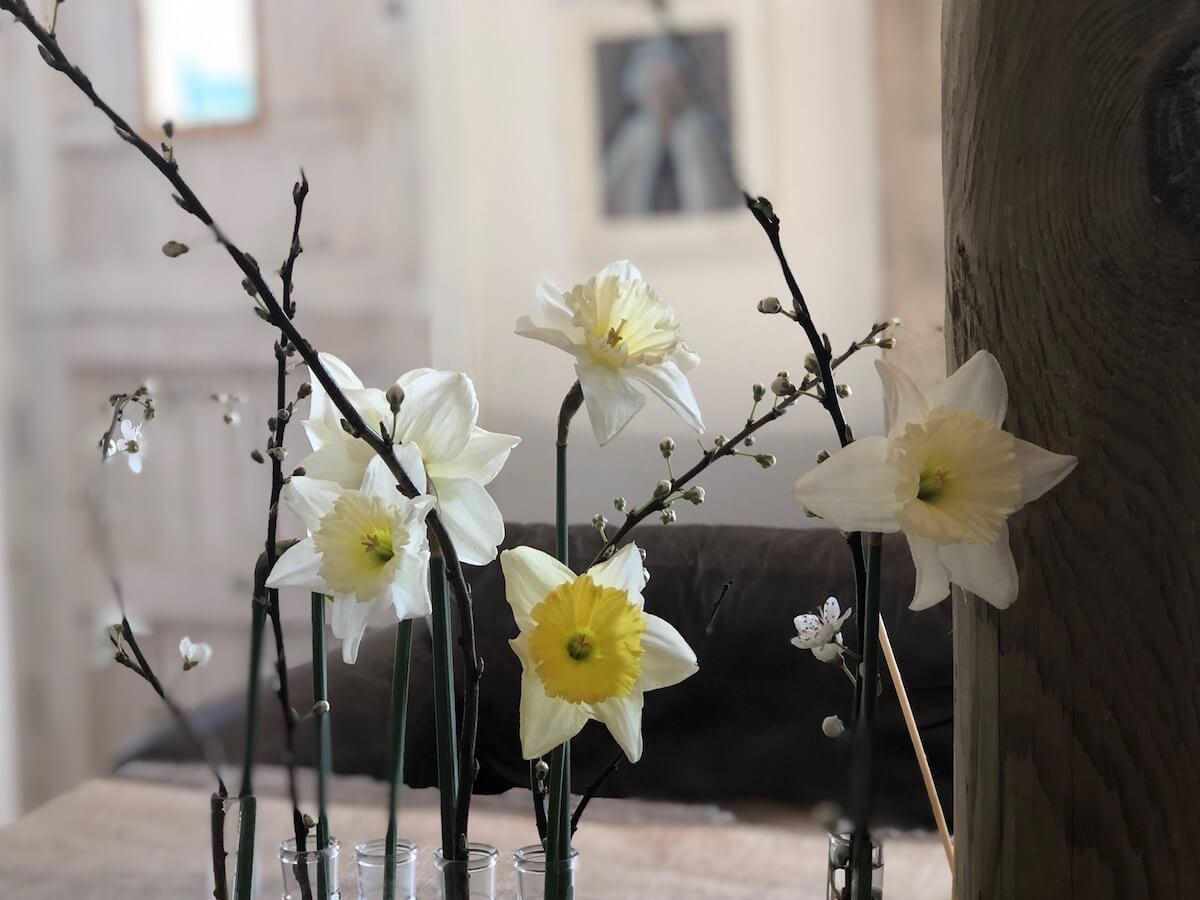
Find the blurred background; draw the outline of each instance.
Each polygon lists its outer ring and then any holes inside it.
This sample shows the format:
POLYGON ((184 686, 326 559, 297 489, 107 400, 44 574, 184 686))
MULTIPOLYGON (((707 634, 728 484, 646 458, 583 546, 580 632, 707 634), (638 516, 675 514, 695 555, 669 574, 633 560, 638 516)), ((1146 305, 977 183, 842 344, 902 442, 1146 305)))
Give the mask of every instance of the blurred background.
MULTIPOLYGON (((675 0, 672 18, 693 51, 684 60, 662 34, 653 4, 628 0, 355 0, 111 0, 62 6, 59 39, 113 106, 154 141, 172 119, 176 155, 190 182, 229 234, 272 271, 287 254, 292 216, 291 187, 302 165, 311 183, 296 280, 300 330, 379 386, 417 365, 465 370, 477 383, 482 426, 525 438, 492 491, 509 522, 548 521, 554 416, 574 376, 561 353, 511 334, 544 277, 568 289, 614 259, 631 258, 678 313, 687 341, 704 360, 692 377, 710 435, 737 430, 750 410, 750 385, 803 366, 800 331, 754 311, 758 299, 785 291, 767 241, 739 201, 738 183, 773 200, 791 260, 817 319, 839 351, 885 316, 903 317, 895 358, 927 385, 943 375, 938 0, 675 0), (691 61, 704 71, 701 97, 685 71, 691 61)), ((180 636, 214 644, 217 661, 170 686, 191 706, 244 683, 245 606, 262 537, 269 473, 249 459, 273 411, 273 332, 255 317, 232 264, 201 227, 172 204, 165 183, 37 53, 24 31, 0 21, 0 352, 5 420, 2 445, 5 561, 0 622, 0 823, 110 766, 121 750, 160 713, 153 696, 104 660, 113 606, 97 556, 89 504, 103 497, 131 612, 153 661, 176 673, 180 636), (119 458, 102 467, 95 443, 109 422, 108 395, 150 383, 159 413, 144 434, 144 470, 135 476, 119 458), (159 249, 169 239, 189 244, 191 253, 169 260, 159 249)), ((686 522, 804 526, 788 487, 834 439, 827 418, 804 405, 764 434, 758 446, 781 460, 770 472, 734 459, 710 470, 704 507, 686 509, 686 522)), ((670 433, 692 459, 692 435, 653 399, 626 431, 601 451, 580 428, 570 506, 580 522, 610 508, 614 496, 643 499, 663 473, 657 442, 670 433)), ((865 353, 843 371, 855 394, 845 407, 860 436, 883 424, 878 384, 865 353)), ((307 603, 283 610, 294 661, 305 659, 307 603)))

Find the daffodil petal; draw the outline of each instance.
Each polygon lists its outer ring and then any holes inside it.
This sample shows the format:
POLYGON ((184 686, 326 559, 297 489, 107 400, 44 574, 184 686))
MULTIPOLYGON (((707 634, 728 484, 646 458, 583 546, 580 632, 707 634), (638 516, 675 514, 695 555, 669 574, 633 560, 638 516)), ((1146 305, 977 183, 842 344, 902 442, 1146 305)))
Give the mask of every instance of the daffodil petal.
POLYGON ((375 454, 366 467, 360 489, 363 494, 376 497, 387 503, 392 503, 397 497, 401 497, 396 478, 388 468, 384 460, 375 454))
POLYGON ((640 675, 637 689, 644 691, 670 687, 698 672, 698 663, 694 652, 677 630, 662 618, 648 614, 642 614, 645 626, 642 636, 643 654, 640 661, 640 675))
POLYGON ((522 673, 519 728, 523 759, 532 759, 542 756, 579 733, 588 718, 582 706, 556 698, 548 697, 533 668, 525 668, 522 673))
POLYGON ((679 345, 675 352, 669 357, 670 361, 674 362, 682 372, 686 374, 696 368, 700 362, 700 356, 689 348, 684 342, 680 341, 679 345))
POLYGON ((321 520, 332 510, 342 489, 337 483, 306 476, 292 476, 283 487, 281 496, 285 503, 298 517, 309 532, 317 532, 321 520))
POLYGON ((1006 523, 1001 529, 999 537, 993 544, 985 545, 960 543, 940 546, 938 553, 949 572, 950 580, 999 609, 1004 609, 1011 605, 1017 597, 1019 586, 1018 574, 1009 541, 1009 531, 1006 523))
POLYGON ((397 425, 397 435, 402 443, 414 442, 418 444, 426 462, 451 460, 462 453, 467 444, 478 416, 478 402, 471 380, 461 373, 446 371, 434 371, 415 379, 405 387, 405 397, 400 409, 397 425))
POLYGON ((360 602, 349 596, 336 596, 333 601, 329 610, 330 626, 334 636, 342 640, 342 659, 347 664, 354 664, 357 658, 358 648, 369 621, 378 608, 379 603, 374 601, 360 602))
POLYGON ((408 371, 400 376, 395 383, 406 390, 415 381, 427 375, 435 373, 439 370, 428 367, 420 367, 408 371))
POLYGON ((428 489, 427 475, 420 448, 414 443, 394 445, 393 452, 402 469, 406 473, 418 492, 422 494, 426 493, 428 489))
POLYGON ((572 313, 565 304, 562 291, 551 282, 543 281, 536 288, 536 301, 538 310, 548 326, 569 335, 579 331, 578 327, 574 323, 572 313))
POLYGON ((419 619, 431 613, 431 601, 429 583, 429 554, 427 550, 417 554, 406 554, 398 565, 391 588, 390 603, 398 620, 419 619))
POLYGON ((688 380, 678 365, 672 361, 668 360, 659 364, 638 366, 629 370, 629 376, 644 384, 655 394, 690 427, 700 434, 705 430, 698 404, 688 380))
POLYGON ((343 435, 344 439, 337 439, 324 442, 321 447, 303 459, 300 464, 306 473, 306 477, 335 483, 344 488, 353 489, 360 487, 365 470, 374 452, 363 442, 343 435))
POLYGON ((512 451, 522 439, 512 435, 490 432, 475 426, 471 431, 469 439, 463 451, 453 459, 432 461, 430 465, 430 477, 466 478, 486 486, 498 475, 512 451))
POLYGON ((500 561, 505 583, 505 594, 519 629, 523 632, 531 630, 536 626, 531 617, 531 610, 549 594, 563 584, 574 580, 576 576, 569 568, 550 555, 530 547, 521 546, 501 552, 500 561))
POLYGON ((607 727, 615 741, 625 753, 630 762, 636 763, 643 753, 642 725, 643 693, 636 690, 626 697, 615 697, 597 704, 593 704, 590 708, 594 717, 607 727))
POLYGON ((603 446, 620 432, 645 404, 645 397, 632 385, 628 379, 609 367, 594 363, 580 361, 576 369, 593 431, 598 443, 603 446))
POLYGON ((876 360, 875 365, 884 390, 886 418, 889 425, 889 438, 901 433, 909 424, 923 422, 928 415, 929 405, 925 397, 909 376, 896 366, 885 360, 876 360))
POLYGON ((949 573, 939 554, 939 548, 936 543, 928 539, 907 536, 916 574, 915 594, 910 608, 914 610, 922 610, 938 604, 948 596, 950 591, 949 573))
POLYGON ((596 276, 597 281, 608 278, 613 277, 623 281, 643 281, 644 279, 639 269, 630 260, 621 260, 608 263, 596 276))
MULTIPOLYGON (((313 372, 310 377, 312 392, 310 396, 310 419, 304 423, 314 450, 319 449, 324 443, 337 437, 330 427, 330 418, 333 425, 337 425, 337 414, 323 384, 313 372)), ((320 353, 319 358, 322 365, 332 378, 336 385, 343 389, 363 389, 363 384, 350 367, 339 358, 329 353, 320 353)))
POLYGON ((316 552, 311 538, 301 541, 289 548, 276 562, 266 581, 266 586, 270 588, 291 587, 299 587, 314 591, 328 591, 328 584, 320 577, 321 556, 316 552))
POLYGON ((434 481, 440 516, 463 563, 476 566, 485 565, 496 558, 497 548, 504 538, 504 524, 502 514, 485 487, 468 479, 459 478, 451 479, 439 478, 434 481))
POLYGON ((623 547, 611 557, 589 569, 588 573, 597 585, 612 587, 629 593, 629 600, 640 608, 642 604, 641 592, 645 585, 644 567, 640 552, 635 543, 631 542, 623 547))
POLYGON ((930 407, 942 405, 974 412, 991 420, 998 426, 1002 424, 1006 415, 1008 395, 1006 381, 998 361, 990 352, 980 350, 928 395, 930 407))
POLYGON ((810 511, 846 532, 860 531, 893 532, 899 529, 896 514, 900 506, 896 496, 899 473, 887 460, 887 439, 875 436, 861 439, 836 452, 800 478, 793 488, 794 496, 810 511))
POLYGON ((1029 503, 1037 499, 1065 479, 1075 468, 1078 462, 1077 457, 1054 453, 1032 443, 1019 439, 1014 439, 1015 443, 1016 460, 1022 476, 1020 501, 1022 505, 1029 503))
POLYGON ((522 316, 517 321, 514 331, 516 335, 539 341, 574 355, 576 345, 567 334, 558 328, 537 326, 529 316, 522 316))

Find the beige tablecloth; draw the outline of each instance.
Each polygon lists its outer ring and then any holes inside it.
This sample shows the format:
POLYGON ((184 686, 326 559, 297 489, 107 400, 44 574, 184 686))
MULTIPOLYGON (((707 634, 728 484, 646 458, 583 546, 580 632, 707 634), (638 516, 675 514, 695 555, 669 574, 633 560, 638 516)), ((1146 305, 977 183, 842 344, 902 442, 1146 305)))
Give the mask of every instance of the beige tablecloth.
MULTIPOLYGON (((16 900, 154 900, 209 897, 208 791, 197 787, 112 777, 91 781, 0 831, 0 897, 16 900)), ((575 838, 582 859, 577 897, 581 900, 635 900, 640 898, 710 900, 824 900, 825 836, 816 826, 795 818, 752 823, 711 808, 627 801, 596 801, 575 838)), ((885 839, 887 900, 949 900, 951 879, 939 844, 932 835, 898 835, 885 839)), ((497 897, 516 897, 511 851, 536 839, 527 793, 514 791, 500 797, 479 797, 472 808, 471 837, 501 848, 497 897)), ((381 836, 385 826, 380 786, 362 779, 335 779, 331 815, 332 831, 344 844, 340 878, 343 900, 356 898, 352 844, 381 836)), ((405 792, 400 820, 400 833, 422 846, 418 898, 437 898, 430 852, 437 844, 438 822, 436 796, 426 790, 405 792)), ((290 807, 278 797, 262 796, 259 803, 260 898, 280 898, 281 876, 274 848, 290 829, 290 807)), ((278 781, 267 778, 257 790, 264 795, 278 790, 278 781)))

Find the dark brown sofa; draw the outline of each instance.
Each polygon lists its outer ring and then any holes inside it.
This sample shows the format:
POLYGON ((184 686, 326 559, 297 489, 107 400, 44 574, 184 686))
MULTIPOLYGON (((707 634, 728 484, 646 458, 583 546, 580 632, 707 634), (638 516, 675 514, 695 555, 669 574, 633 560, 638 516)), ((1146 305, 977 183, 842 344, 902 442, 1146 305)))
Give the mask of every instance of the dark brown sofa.
MULTIPOLYGON (((850 685, 842 672, 791 646, 792 618, 835 594, 847 605, 853 594, 851 568, 843 537, 830 529, 779 529, 736 526, 648 527, 637 533, 652 577, 645 593, 648 610, 671 621, 698 652, 700 673, 677 687, 648 694, 644 714, 645 753, 638 765, 623 764, 606 783, 605 795, 726 803, 762 800, 802 807, 845 797, 850 735, 834 740, 822 736, 820 723, 830 713, 849 719, 850 685), (733 582, 707 636, 704 629, 725 582, 733 582)), ((952 675, 950 602, 917 614, 906 609, 913 592, 913 566, 902 536, 885 538, 881 604, 943 796, 950 796, 952 675)), ((528 767, 520 755, 516 728, 520 666, 506 643, 517 631, 505 598, 498 564, 467 572, 473 591, 479 647, 486 669, 482 685, 477 792, 496 792, 528 784, 528 767)), ((329 661, 335 772, 381 776, 384 770, 388 697, 393 646, 391 630, 371 634, 363 641, 356 666, 344 666, 336 649, 329 661)), ((890 681, 885 674, 879 712, 875 813, 899 825, 930 825, 928 807, 890 681)), ((429 633, 420 624, 415 630, 406 774, 410 786, 429 786, 436 782, 429 633)), ((236 759, 242 745, 244 699, 235 695, 197 712, 200 728, 218 738, 229 759, 236 759)), ((590 722, 573 745, 575 788, 578 792, 609 762, 616 748, 602 727, 590 722)), ((257 756, 265 762, 280 762, 282 743, 278 707, 273 698, 263 698, 257 756)), ((131 749, 128 759, 186 759, 187 746, 166 726, 131 749)), ((553 529, 546 525, 511 525, 506 542, 552 550, 553 529)), ((572 558, 580 567, 597 551, 598 537, 582 525, 571 530, 572 558)), ((311 670, 306 666, 294 670, 290 681, 297 710, 311 706, 311 670)), ((311 765, 314 745, 310 718, 298 729, 298 759, 311 765)), ((844 629, 849 644, 855 645, 853 618, 844 629)))

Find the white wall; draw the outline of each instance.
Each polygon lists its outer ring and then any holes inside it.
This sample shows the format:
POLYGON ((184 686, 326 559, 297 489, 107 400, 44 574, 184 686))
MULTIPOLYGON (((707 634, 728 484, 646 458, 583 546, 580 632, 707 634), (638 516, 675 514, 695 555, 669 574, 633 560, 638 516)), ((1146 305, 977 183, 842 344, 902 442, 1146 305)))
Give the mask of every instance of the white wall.
MULTIPOLYGON (((594 147, 579 131, 588 113, 589 33, 638 26, 638 13, 625 3, 568 4, 551 0, 512 0, 503 4, 416 4, 416 30, 426 51, 417 80, 425 117, 425 203, 434 252, 427 282, 436 364, 467 368, 480 389, 484 426, 526 437, 494 491, 511 520, 547 520, 551 515, 553 418, 573 377, 567 356, 512 335, 515 319, 532 310, 533 286, 546 275, 564 287, 585 279, 611 258, 631 257, 680 315, 686 339, 704 360, 692 379, 711 434, 737 431, 749 411, 750 385, 786 368, 799 373, 806 348, 799 327, 754 313, 758 298, 786 291, 768 244, 747 212, 736 212, 706 238, 702 229, 666 235, 645 228, 601 235, 581 205, 578 176, 594 161, 594 147)), ((748 188, 770 195, 784 222, 785 245, 819 323, 840 349, 880 317, 873 92, 874 64, 870 3, 776 0, 739 4, 696 1, 676 6, 697 21, 734 13, 743 56, 733 67, 751 82, 740 95, 748 188)), ((749 460, 727 460, 704 477, 711 501, 686 521, 799 524, 804 521, 786 489, 819 449, 835 443, 829 421, 812 403, 775 424, 758 445, 781 459, 779 468, 763 473, 749 460)), ((654 400, 608 448, 597 449, 581 416, 575 430, 571 505, 577 521, 609 507, 613 495, 643 498, 663 471, 656 444, 665 433, 675 436, 684 462, 699 452, 685 427, 654 400)), ((856 394, 845 406, 858 434, 872 433, 882 422, 877 380, 865 359, 845 370, 856 394)))

